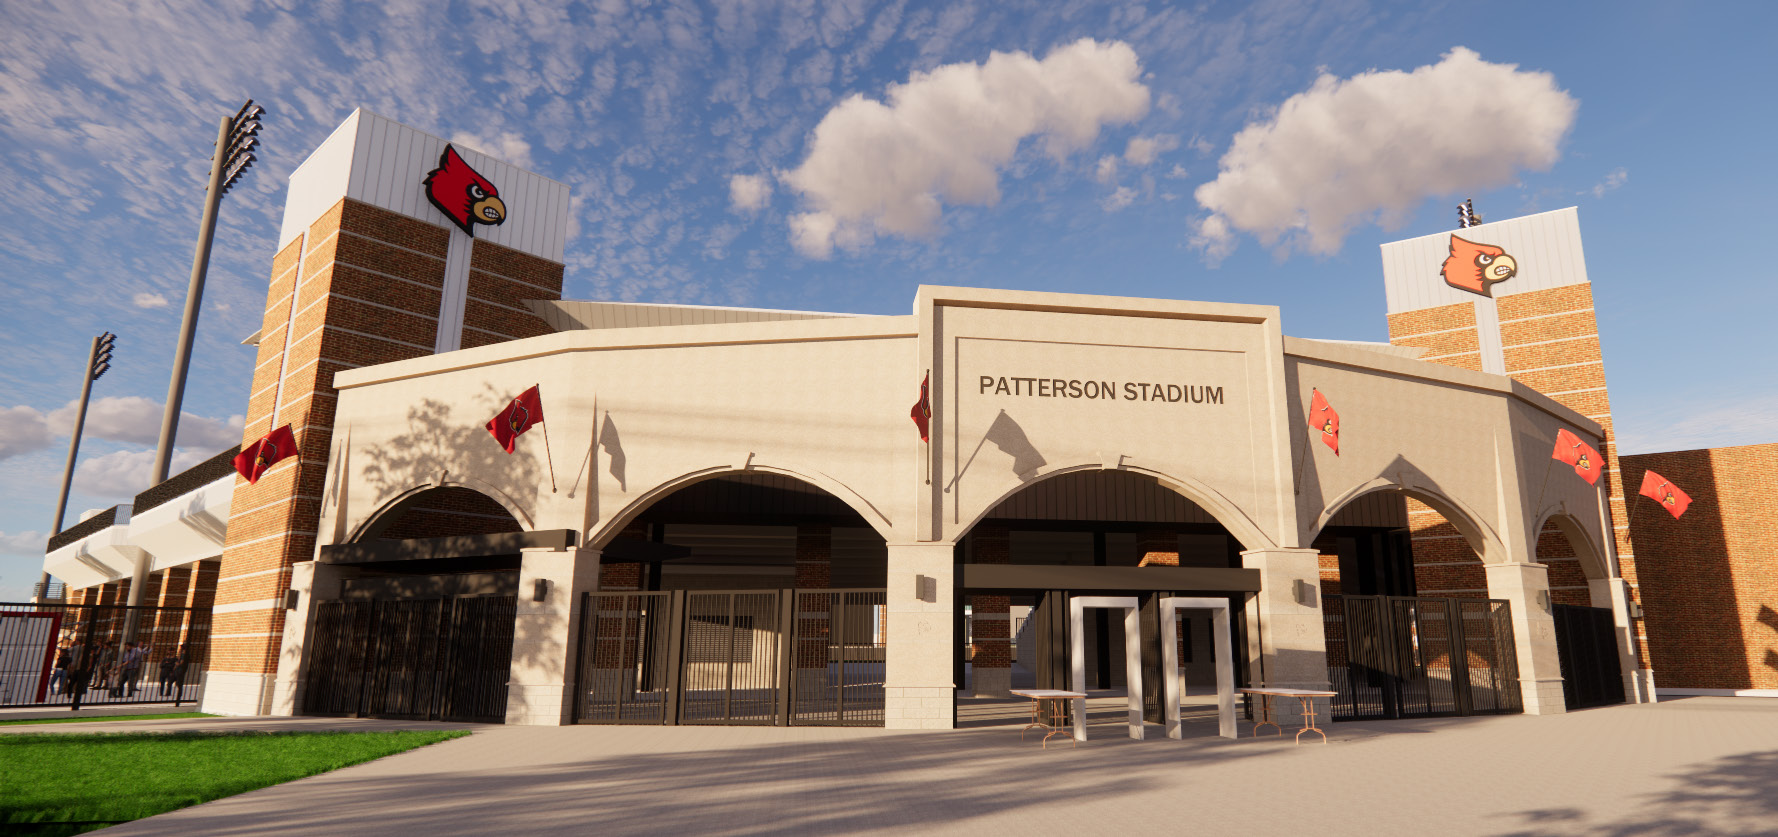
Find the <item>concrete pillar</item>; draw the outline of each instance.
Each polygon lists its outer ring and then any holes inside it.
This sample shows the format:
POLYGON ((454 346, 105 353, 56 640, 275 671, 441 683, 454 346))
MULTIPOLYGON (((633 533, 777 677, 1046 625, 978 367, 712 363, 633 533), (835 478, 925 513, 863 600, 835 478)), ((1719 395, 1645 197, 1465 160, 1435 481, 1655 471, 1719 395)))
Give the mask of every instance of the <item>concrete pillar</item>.
POLYGON ((954 599, 953 544, 941 543, 891 543, 887 545, 887 638, 885 688, 885 727, 891 729, 951 729, 954 723, 956 685, 952 678, 954 599))
POLYGON ((273 687, 270 714, 288 716, 302 711, 305 687, 312 654, 312 646, 309 639, 314 633, 318 602, 340 599, 344 579, 356 574, 356 569, 310 560, 292 565, 290 592, 295 594, 296 610, 287 612, 273 687))
MULTIPOLYGON (((1010 597, 1002 595, 977 595, 970 597, 972 643, 975 647, 971 668, 973 693, 977 697, 1010 697, 1011 670, 1010 597)), ((972 560, 979 564, 1006 564, 1010 562, 1010 531, 1004 526, 981 525, 971 535, 972 560)))
MULTIPOLYGON (((1319 553, 1310 547, 1243 551, 1243 566, 1262 571, 1261 589, 1250 604, 1250 613, 1257 609, 1261 659, 1259 671, 1253 672, 1255 685, 1277 688, 1330 690, 1325 645, 1325 632, 1319 588, 1319 553), (1303 602, 1298 602, 1297 589, 1298 581, 1309 585, 1303 602)), ((1281 725, 1301 724, 1300 702, 1294 698, 1272 698, 1273 714, 1281 725)), ((1329 721, 1329 698, 1314 698, 1318 724, 1329 721)))
POLYGON ((600 550, 587 548, 561 550, 523 549, 508 690, 507 725, 563 725, 571 722, 576 689, 573 683, 582 593, 599 590, 600 570, 600 550), (539 601, 539 581, 545 588, 539 601))
POLYGON ((1628 582, 1621 578, 1589 579, 1592 607, 1610 607, 1613 613, 1614 632, 1617 638, 1620 672, 1623 679, 1626 702, 1633 703, 1655 702, 1654 673, 1651 669, 1639 668, 1634 623, 1631 615, 1633 599, 1628 582))
POLYGON ((1541 563, 1514 563, 1485 564, 1489 598, 1504 599, 1510 603, 1524 714, 1556 714, 1566 711, 1548 588, 1547 567, 1541 563))

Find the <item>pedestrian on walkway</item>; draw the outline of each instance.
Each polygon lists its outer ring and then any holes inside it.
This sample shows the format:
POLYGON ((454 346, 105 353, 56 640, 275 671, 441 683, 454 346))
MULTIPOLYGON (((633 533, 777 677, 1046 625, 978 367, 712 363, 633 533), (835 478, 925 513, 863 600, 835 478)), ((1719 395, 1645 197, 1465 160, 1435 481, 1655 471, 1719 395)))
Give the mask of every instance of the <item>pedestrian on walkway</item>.
POLYGON ((171 692, 176 695, 182 690, 185 670, 189 653, 189 644, 185 648, 169 652, 162 662, 160 672, 160 680, 158 696, 164 696, 171 692))
POLYGON ((72 654, 73 644, 71 640, 64 640, 58 650, 48 687, 50 695, 60 695, 68 685, 68 669, 72 654))
POLYGON ((144 660, 148 653, 147 643, 143 640, 127 645, 122 660, 122 667, 120 681, 120 687, 123 691, 123 697, 134 697, 144 660))
POLYGON ((75 645, 71 650, 69 690, 72 694, 71 709, 78 711, 92 677, 95 655, 88 645, 75 645))

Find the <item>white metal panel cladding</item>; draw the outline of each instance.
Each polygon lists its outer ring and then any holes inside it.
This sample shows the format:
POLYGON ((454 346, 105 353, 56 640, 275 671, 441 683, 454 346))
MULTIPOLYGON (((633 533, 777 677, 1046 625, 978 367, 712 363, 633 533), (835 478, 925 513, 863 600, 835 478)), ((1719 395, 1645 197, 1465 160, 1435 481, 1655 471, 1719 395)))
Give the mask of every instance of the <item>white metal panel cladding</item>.
MULTIPOLYGON (((423 184, 427 174, 435 167, 448 141, 361 109, 354 112, 293 176, 279 247, 284 246, 343 196, 437 225, 448 226, 450 221, 427 201, 423 184)), ((457 149, 466 162, 495 185, 508 208, 508 221, 498 226, 476 225, 475 237, 558 263, 563 262, 570 206, 569 187, 460 145, 457 149)))
POLYGON ((301 164, 291 173, 285 211, 277 247, 280 252, 345 195, 350 174, 355 167, 355 152, 360 112, 355 111, 301 164))
POLYGON ((1494 298, 1588 282, 1578 224, 1578 209, 1568 208, 1383 244, 1381 248, 1388 310, 1391 314, 1474 301, 1477 295, 1447 285, 1439 271, 1449 252, 1450 236, 1455 234, 1471 241, 1499 246, 1514 258, 1520 267, 1516 276, 1492 287, 1494 298))

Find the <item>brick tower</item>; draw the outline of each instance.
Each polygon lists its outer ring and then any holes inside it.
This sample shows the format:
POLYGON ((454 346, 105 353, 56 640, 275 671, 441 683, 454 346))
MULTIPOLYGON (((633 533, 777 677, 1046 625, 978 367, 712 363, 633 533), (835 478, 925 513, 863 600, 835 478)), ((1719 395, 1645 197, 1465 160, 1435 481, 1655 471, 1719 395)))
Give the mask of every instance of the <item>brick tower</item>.
MULTIPOLYGON (((1601 424, 1605 430, 1603 479, 1619 567, 1632 602, 1640 599, 1620 472, 1592 295, 1583 255, 1575 207, 1389 243, 1382 246, 1391 343, 1425 349, 1422 360, 1509 376, 1601 424), (1503 251, 1517 267, 1511 278, 1485 286, 1486 295, 1453 286, 1440 272, 1463 242, 1482 246, 1479 251, 1466 250, 1452 270, 1475 264, 1477 251, 1491 262, 1503 251)), ((1410 499, 1408 503, 1419 595, 1486 595, 1487 586, 1480 560, 1439 513, 1410 499)), ((1590 585, 1565 537, 1548 523, 1538 537, 1536 561, 1547 566, 1552 603, 1603 606, 1609 592, 1590 585)), ((1633 700, 1652 700, 1653 685, 1642 618, 1632 618, 1637 672, 1626 672, 1626 694, 1633 700)))
POLYGON ((257 715, 269 710, 293 563, 313 559, 332 434, 335 399, 332 377, 337 371, 550 333, 553 329, 524 306, 526 300, 560 300, 569 202, 568 187, 465 148, 453 149, 479 180, 446 163, 446 141, 362 110, 354 112, 293 174, 271 276, 243 438, 249 445, 281 425, 290 424, 300 445, 300 458, 277 463, 255 484, 237 482, 216 585, 211 662, 202 705, 207 712, 257 715), (475 207, 481 218, 441 210, 445 206, 475 207))

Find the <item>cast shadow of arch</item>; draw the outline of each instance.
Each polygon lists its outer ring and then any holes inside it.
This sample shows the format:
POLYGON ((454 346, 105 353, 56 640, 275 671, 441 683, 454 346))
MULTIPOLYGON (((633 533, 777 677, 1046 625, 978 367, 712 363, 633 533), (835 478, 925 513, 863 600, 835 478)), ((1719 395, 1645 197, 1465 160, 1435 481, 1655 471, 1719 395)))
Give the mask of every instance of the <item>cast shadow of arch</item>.
POLYGON ((1343 494, 1333 498, 1333 506, 1321 493, 1318 482, 1305 477, 1303 493, 1299 498, 1299 508, 1308 507, 1319 508, 1320 512, 1305 534, 1304 544, 1312 542, 1340 511, 1359 498, 1373 493, 1392 490, 1413 498, 1436 510, 1463 538, 1473 551, 1484 560, 1505 560, 1500 550, 1503 546, 1496 531, 1485 523, 1464 501, 1445 489, 1443 485, 1404 456, 1397 455, 1371 478, 1360 482, 1343 494))

